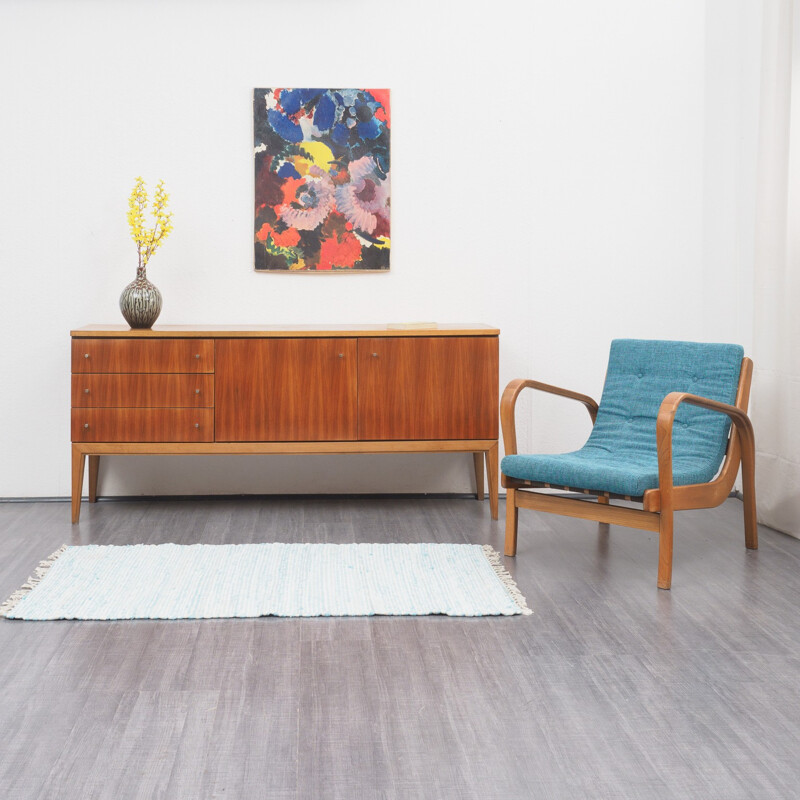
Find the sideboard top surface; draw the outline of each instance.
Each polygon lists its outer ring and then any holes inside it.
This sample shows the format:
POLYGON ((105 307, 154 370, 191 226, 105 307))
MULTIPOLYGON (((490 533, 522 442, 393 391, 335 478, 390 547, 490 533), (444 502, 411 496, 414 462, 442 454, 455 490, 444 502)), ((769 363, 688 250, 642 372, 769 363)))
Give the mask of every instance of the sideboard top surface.
POLYGON ((276 325, 272 326, 256 325, 157 325, 150 329, 132 329, 123 324, 92 324, 71 331, 72 338, 273 338, 302 337, 433 337, 442 336, 499 336, 499 329, 479 323, 439 324, 434 328, 398 328, 385 325, 324 325, 276 325))

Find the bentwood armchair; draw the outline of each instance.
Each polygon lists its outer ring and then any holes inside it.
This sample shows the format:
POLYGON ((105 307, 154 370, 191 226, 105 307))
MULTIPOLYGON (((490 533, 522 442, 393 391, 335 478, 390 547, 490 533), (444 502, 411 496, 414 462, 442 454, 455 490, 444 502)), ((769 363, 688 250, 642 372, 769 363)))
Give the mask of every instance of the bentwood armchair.
POLYGON ((738 345, 646 340, 614 340, 612 346, 600 405, 588 396, 532 380, 514 380, 506 387, 501 402, 501 419, 506 457, 501 461, 502 484, 507 490, 505 555, 516 555, 519 507, 658 532, 659 536, 658 588, 671 588, 674 511, 718 506, 730 494, 741 462, 743 482, 745 543, 750 550, 758 547, 754 474, 754 434, 747 412, 753 363, 738 345), (558 455, 519 455, 517 449, 514 414, 517 397, 525 387, 576 400, 586 407, 594 425, 588 440, 579 451, 558 455), (557 496, 536 490, 562 489, 594 496, 596 500, 557 496), (613 504, 612 499, 641 502, 641 509, 613 504))

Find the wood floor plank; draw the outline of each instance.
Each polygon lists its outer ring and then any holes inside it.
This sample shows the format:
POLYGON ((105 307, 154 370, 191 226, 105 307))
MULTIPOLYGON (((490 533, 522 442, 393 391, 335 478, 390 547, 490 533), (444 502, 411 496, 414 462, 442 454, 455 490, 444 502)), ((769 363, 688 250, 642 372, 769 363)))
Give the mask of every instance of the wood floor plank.
POLYGON ((316 640, 301 644, 300 668, 302 677, 297 736, 297 783, 298 797, 325 797, 334 800, 347 800, 358 797, 387 797, 392 791, 392 776, 389 769, 390 755, 382 738, 378 724, 379 699, 376 691, 377 681, 376 668, 371 641, 330 641, 316 640))
POLYGON ((37 797, 46 785, 49 773, 58 761, 74 727, 90 698, 89 693, 65 691, 53 687, 28 688, 22 692, 15 686, 4 687, 0 707, 0 729, 2 733, 2 744, 0 748, 0 797, 24 800, 37 797))
POLYGON ((77 689, 90 689, 103 692, 178 690, 184 686, 195 638, 198 634, 200 623, 196 621, 176 621, 168 625, 148 620, 129 621, 81 621, 69 623, 39 623, 44 626, 49 624, 66 625, 70 628, 42 675, 42 681, 64 684, 77 689))
MULTIPOLYGON (((158 692, 143 692, 135 691, 122 694, 114 716, 105 730, 95 730, 96 746, 93 753, 89 750, 88 764, 81 779, 70 783, 69 790, 74 796, 110 800, 126 797, 142 800, 163 796, 172 774, 178 747, 190 708, 193 703, 214 704, 218 693, 158 692)), ((61 757, 70 763, 75 760, 68 751, 61 757)))
POLYGON ((375 620, 375 648, 381 707, 380 729, 392 758, 390 767, 397 796, 413 796, 427 786, 432 796, 477 797, 495 798, 532 796, 528 769, 519 753, 528 750, 531 719, 524 727, 525 737, 508 737, 506 705, 494 685, 474 681, 482 669, 459 621, 455 621, 460 630, 444 636, 438 623, 451 621, 430 618, 417 620, 375 620))
MULTIPOLYGON (((78 715, 70 720, 73 724, 61 751, 55 759, 38 795, 25 795, 36 796, 38 800, 58 800, 63 797, 75 796, 76 787, 86 786, 92 772, 96 769, 97 754, 111 734, 115 740, 120 734, 116 727, 117 713, 124 695, 92 691, 88 691, 77 694, 85 699, 78 715)), ((41 765, 32 760, 31 765, 40 771, 41 765)))
POLYGON ((187 722, 167 797, 233 797, 245 800, 268 797, 297 798, 298 724, 302 674, 300 667, 300 648, 297 629, 281 620, 236 620, 240 625, 233 627, 225 620, 204 621, 193 655, 193 668, 187 677, 190 687, 213 685, 218 687, 219 699, 213 718, 191 718, 187 722))

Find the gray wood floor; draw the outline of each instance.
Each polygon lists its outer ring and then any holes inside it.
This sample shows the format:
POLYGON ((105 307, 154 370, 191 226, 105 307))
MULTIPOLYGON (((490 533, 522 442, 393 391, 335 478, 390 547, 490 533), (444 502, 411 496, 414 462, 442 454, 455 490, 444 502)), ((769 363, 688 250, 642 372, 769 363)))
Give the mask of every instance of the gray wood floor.
MULTIPOLYGON (((759 552, 744 550, 740 501, 730 500, 717 510, 678 513, 673 591, 656 590, 656 535, 521 511, 519 557, 505 561, 535 613, 530 617, 462 619, 437 618, 275 619, 156 622, 0 622, 0 797, 4 800, 264 798, 481 798, 797 798, 800 794, 800 541, 763 528, 759 552)), ((84 507, 80 526, 70 526, 67 503, 0 504, 0 596, 17 589, 38 561, 64 543, 315 541, 454 541, 502 545, 502 525, 489 520, 488 504, 466 499, 286 499, 108 502, 84 507)))

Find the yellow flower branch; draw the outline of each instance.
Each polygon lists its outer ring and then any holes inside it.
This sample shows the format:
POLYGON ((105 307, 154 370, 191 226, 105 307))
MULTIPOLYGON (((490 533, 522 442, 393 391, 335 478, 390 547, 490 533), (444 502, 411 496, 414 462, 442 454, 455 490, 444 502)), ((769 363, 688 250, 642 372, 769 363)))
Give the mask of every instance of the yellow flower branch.
POLYGON ((143 268, 173 228, 171 223, 172 213, 167 210, 169 196, 165 190, 163 180, 158 181, 152 207, 154 222, 152 229, 146 229, 145 224, 145 213, 148 203, 148 197, 145 182, 138 176, 128 202, 127 218, 133 240, 137 245, 139 268, 143 268))

